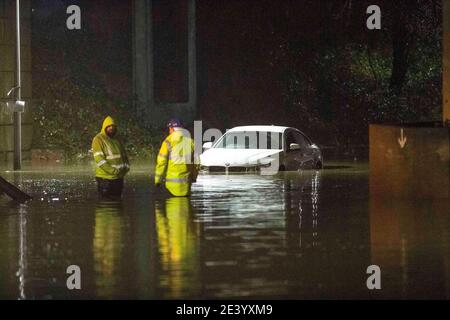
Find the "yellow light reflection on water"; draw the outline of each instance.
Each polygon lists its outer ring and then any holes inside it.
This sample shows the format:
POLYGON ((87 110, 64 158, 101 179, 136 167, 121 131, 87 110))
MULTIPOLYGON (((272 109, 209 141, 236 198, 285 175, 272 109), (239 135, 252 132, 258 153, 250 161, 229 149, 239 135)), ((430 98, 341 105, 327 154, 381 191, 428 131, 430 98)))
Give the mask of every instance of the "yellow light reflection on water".
POLYGON ((199 258, 197 232, 198 227, 192 220, 190 203, 188 198, 171 198, 156 203, 155 208, 157 231, 161 266, 164 271, 165 276, 160 279, 160 285, 168 289, 170 297, 182 297, 185 290, 192 290, 192 286, 197 282, 199 267, 199 258))

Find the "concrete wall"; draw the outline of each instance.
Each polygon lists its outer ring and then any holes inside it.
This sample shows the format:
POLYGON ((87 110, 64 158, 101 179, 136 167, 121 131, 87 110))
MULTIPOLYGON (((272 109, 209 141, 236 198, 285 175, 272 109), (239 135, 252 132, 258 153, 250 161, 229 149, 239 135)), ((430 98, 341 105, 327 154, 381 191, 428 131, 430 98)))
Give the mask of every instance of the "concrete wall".
MULTIPOLYGON (((6 112, 3 104, 7 101, 6 96, 7 92, 16 85, 16 58, 15 49, 16 45, 15 16, 15 0, 0 0, 0 162, 8 161, 12 163, 13 153, 13 114, 6 112)), ((23 157, 28 158, 30 154, 32 133, 32 122, 31 103, 32 93, 31 60, 31 0, 21 0, 21 4, 22 64, 22 98, 27 101, 27 111, 22 115, 23 145, 23 157)))
POLYGON ((449 198, 449 144, 450 128, 422 127, 384 125, 370 125, 370 193, 371 197, 420 199, 449 198), (400 143, 403 129, 403 149, 400 143))

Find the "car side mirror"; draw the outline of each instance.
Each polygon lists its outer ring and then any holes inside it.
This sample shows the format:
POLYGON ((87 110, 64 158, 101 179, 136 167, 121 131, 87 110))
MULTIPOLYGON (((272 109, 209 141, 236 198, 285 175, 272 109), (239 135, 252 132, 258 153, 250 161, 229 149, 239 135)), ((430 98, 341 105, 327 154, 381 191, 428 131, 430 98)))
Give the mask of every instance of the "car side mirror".
POLYGON ((211 149, 213 145, 213 143, 211 142, 207 142, 203 144, 203 149, 206 150, 211 149))
POLYGON ((295 143, 291 143, 290 145, 290 149, 289 150, 291 151, 300 150, 301 148, 299 144, 295 143))

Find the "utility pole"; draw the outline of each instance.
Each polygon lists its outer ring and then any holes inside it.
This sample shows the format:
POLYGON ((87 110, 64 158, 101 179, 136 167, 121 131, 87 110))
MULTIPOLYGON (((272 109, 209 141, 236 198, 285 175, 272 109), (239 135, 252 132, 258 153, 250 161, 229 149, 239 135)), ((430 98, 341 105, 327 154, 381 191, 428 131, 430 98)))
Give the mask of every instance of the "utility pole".
MULTIPOLYGON (((16 101, 21 101, 21 41, 20 18, 20 0, 16 0, 16 64, 16 78, 17 96, 16 101)), ((21 118, 21 112, 15 111, 14 114, 14 170, 21 170, 22 164, 22 141, 21 118)))

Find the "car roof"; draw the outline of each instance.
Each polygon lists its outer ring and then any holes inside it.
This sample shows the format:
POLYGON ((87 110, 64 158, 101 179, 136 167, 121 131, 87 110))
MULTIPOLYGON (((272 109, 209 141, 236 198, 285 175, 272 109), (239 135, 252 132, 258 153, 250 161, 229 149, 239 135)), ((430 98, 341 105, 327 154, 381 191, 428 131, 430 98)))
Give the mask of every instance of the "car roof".
POLYGON ((288 127, 281 126, 267 125, 254 125, 250 126, 239 126, 228 130, 227 132, 249 131, 254 131, 273 132, 277 132, 282 133, 287 129, 291 129, 288 127))

